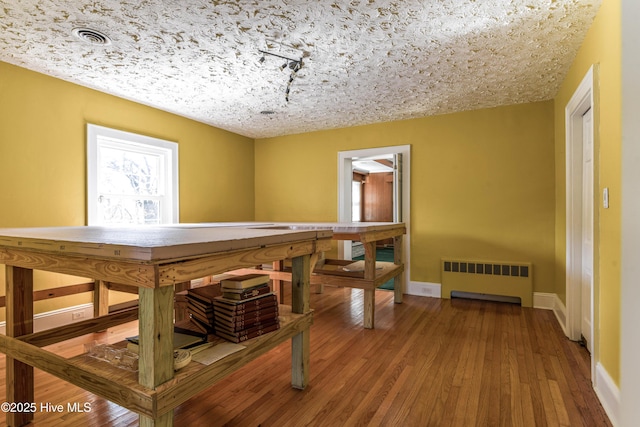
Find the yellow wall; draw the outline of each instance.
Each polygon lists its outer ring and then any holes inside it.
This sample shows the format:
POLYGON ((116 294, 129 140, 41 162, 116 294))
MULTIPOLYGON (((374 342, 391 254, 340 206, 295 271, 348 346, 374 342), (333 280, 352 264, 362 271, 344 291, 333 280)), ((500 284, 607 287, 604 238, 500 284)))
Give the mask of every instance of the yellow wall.
MULTIPOLYGON (((85 225, 86 218, 86 123, 92 123, 179 142, 179 189, 181 222, 252 220, 254 213, 254 140, 171 114, 0 62, 0 180, 2 187, 0 194, 0 227, 69 226, 85 225)), ((70 299, 62 298, 36 304, 36 312, 50 311, 61 307, 89 302, 89 294, 70 299)), ((45 275, 47 283, 38 275, 36 288, 56 286, 79 281, 65 276, 45 275)), ((4 293, 4 267, 0 267, 0 292, 4 293)))
POLYGON ((620 265, 621 243, 621 31, 620 0, 604 0, 599 12, 555 100, 556 178, 557 193, 556 202, 556 277, 557 293, 565 302, 565 267, 566 236, 565 217, 566 213, 565 156, 565 107, 586 73, 593 64, 598 64, 598 83, 597 96, 600 106, 594 110, 596 162, 595 174, 597 180, 595 188, 596 226, 595 240, 599 243, 599 249, 595 255, 595 261, 597 274, 595 278, 596 305, 599 309, 599 324, 594 325, 600 338, 600 362, 612 378, 619 384, 620 376, 620 265), (609 187, 610 209, 603 209, 601 201, 602 190, 609 187))
POLYGON ((256 149, 256 219, 262 221, 335 221, 337 217, 337 167, 339 151, 398 145, 411 145, 411 280, 440 283, 440 258, 445 256, 485 260, 530 261, 534 262, 534 287, 536 292, 552 292, 554 288, 554 175, 553 102, 545 102, 488 109, 411 120, 257 140, 256 149))

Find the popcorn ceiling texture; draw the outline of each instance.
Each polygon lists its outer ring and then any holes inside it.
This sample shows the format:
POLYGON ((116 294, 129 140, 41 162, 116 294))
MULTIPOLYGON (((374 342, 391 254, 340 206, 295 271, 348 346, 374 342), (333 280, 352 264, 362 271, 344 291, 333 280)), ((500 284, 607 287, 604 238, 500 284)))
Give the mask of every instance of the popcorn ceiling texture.
POLYGON ((601 0, 390 0, 314 1, 291 0, 229 1, 200 0, 0 0, 0 60, 162 109, 253 138, 267 137, 413 118, 502 105, 553 99, 598 9, 601 0), (279 70, 284 61, 269 55, 261 65, 259 49, 294 58, 303 57, 303 66, 292 83, 288 104, 285 100, 285 90, 292 70, 279 70), (71 35, 74 27, 90 27, 109 35, 113 44, 99 47, 80 41, 71 35), (264 110, 273 110, 275 114, 260 114, 264 110))

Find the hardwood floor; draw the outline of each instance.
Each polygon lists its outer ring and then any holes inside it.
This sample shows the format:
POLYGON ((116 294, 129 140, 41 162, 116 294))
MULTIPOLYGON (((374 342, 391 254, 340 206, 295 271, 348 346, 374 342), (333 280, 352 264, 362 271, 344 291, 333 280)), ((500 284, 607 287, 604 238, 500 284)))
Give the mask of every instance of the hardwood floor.
MULTIPOLYGON (((591 386, 589 355, 583 347, 565 338, 552 312, 487 301, 451 300, 405 296, 403 304, 393 304, 393 292, 381 291, 376 292, 376 330, 362 329, 362 290, 326 287, 323 295, 312 294, 312 307, 316 310, 311 339, 311 383, 304 392, 290 388, 290 344, 283 344, 174 410, 175 426, 534 426, 611 426, 591 386)), ((36 412, 34 426, 138 426, 138 415, 40 371, 36 371, 36 403, 43 404, 91 403, 91 413, 36 412)), ((135 332, 131 324, 55 346, 55 352, 68 356, 81 353, 85 342, 97 339, 115 342, 135 332)), ((4 380, 4 359, 0 358, 0 374, 4 380)), ((5 385, 2 379, 0 397, 4 401, 5 385)))

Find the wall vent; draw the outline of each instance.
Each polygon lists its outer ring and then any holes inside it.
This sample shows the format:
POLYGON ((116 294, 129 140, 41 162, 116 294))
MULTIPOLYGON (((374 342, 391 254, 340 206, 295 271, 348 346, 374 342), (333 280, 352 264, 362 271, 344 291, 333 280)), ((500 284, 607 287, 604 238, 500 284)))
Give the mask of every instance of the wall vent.
POLYGON ((532 279, 532 264, 528 262, 497 262, 443 259, 441 263, 442 287, 442 298, 450 298, 452 292, 458 292, 482 295, 493 295, 499 297, 515 297, 519 299, 522 306, 531 307, 533 302, 532 279))
POLYGON ((443 268, 445 272, 455 272, 475 274, 483 274, 522 277, 529 277, 530 264, 527 264, 495 263, 457 261, 443 261, 444 263, 443 268))
POLYGON ((72 29, 72 34, 77 38, 89 44, 96 45, 100 45, 107 46, 111 44, 111 39, 105 34, 97 30, 89 28, 80 27, 72 29))

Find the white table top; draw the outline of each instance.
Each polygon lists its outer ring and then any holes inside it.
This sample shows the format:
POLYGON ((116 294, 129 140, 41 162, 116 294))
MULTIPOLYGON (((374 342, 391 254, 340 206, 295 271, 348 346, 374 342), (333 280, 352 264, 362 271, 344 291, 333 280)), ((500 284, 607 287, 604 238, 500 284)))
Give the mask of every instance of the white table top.
POLYGON ((232 222, 224 222, 220 223, 187 223, 171 225, 167 225, 167 227, 193 228, 208 227, 245 227, 265 229, 300 230, 317 230, 328 229, 336 233, 352 234, 370 231, 390 230, 405 227, 405 223, 383 222, 240 222, 236 223, 232 222))
POLYGON ((284 243, 291 243, 322 238, 331 238, 332 233, 329 229, 309 230, 300 230, 276 228, 247 227, 247 223, 224 223, 227 225, 200 224, 196 226, 182 225, 168 226, 112 227, 65 227, 0 229, 0 251, 5 248, 60 254, 69 254, 124 259, 151 261, 181 257, 195 257, 201 255, 218 253, 284 243))

